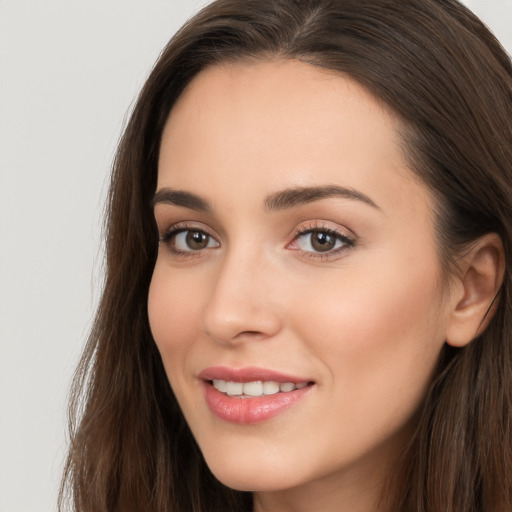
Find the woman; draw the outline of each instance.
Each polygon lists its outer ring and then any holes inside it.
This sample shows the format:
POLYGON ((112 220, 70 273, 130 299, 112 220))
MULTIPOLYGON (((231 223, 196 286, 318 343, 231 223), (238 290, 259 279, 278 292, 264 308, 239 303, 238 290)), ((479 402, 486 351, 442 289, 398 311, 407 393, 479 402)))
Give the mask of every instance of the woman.
POLYGON ((65 477, 76 511, 406 511, 501 512, 512 509, 512 360, 510 279, 512 230, 512 68, 509 58, 481 22, 455 0, 218 0, 186 24, 164 50, 143 89, 124 134, 114 166, 108 211, 106 283, 97 319, 76 378, 72 410, 72 442, 65 477))

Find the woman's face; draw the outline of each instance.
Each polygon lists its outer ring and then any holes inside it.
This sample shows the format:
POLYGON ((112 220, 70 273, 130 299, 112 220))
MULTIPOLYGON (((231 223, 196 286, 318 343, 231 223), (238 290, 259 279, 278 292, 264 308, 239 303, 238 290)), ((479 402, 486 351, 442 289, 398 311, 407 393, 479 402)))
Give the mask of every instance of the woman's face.
POLYGON ((149 295, 150 325, 174 393, 211 470, 224 484, 241 490, 266 491, 342 488, 344 483, 374 488, 408 439, 415 414, 426 391, 442 345, 448 320, 435 239, 430 193, 411 173, 402 153, 398 121, 354 80, 294 61, 213 66, 196 77, 173 108, 162 137, 155 210, 161 241, 149 295))

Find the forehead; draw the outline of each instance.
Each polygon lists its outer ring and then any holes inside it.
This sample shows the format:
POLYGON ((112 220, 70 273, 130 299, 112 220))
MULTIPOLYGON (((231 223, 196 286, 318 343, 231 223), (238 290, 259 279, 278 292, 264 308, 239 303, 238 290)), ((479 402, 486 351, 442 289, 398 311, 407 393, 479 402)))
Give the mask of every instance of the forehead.
POLYGON ((239 135, 266 142, 275 135, 268 128, 275 127, 274 131, 280 131, 280 136, 275 142, 281 145, 289 141, 288 135, 295 138, 301 135, 314 143, 325 137, 326 130, 317 130, 319 124, 326 128, 336 128, 340 139, 344 135, 340 121, 344 121, 351 117, 351 126, 345 125, 354 137, 358 135, 357 131, 377 140, 376 135, 385 133, 396 140, 387 142, 399 142, 397 135, 400 127, 397 117, 381 102, 349 76, 307 64, 297 60, 284 60, 225 64, 208 67, 195 77, 178 99, 171 112, 165 130, 173 133, 173 137, 191 135, 186 128, 190 128, 195 132, 199 129, 209 130, 210 139, 217 130, 234 128, 243 130, 239 135), (179 134, 172 130, 176 124, 180 125, 179 134), (373 118, 374 123, 367 123, 368 118, 373 118))
MULTIPOLYGON (((415 180, 402 151, 401 124, 397 117, 369 92, 350 77, 294 60, 227 64, 207 68, 192 81, 174 106, 164 129, 159 164, 159 185, 187 189, 206 196, 219 181, 226 183, 225 196, 235 191, 240 195, 265 196, 276 190, 296 186, 309 186, 330 183, 361 189, 367 195, 377 197, 376 203, 391 204, 410 196, 408 189, 427 197, 427 188, 415 180)), ((416 203, 407 206, 414 209, 416 203)))

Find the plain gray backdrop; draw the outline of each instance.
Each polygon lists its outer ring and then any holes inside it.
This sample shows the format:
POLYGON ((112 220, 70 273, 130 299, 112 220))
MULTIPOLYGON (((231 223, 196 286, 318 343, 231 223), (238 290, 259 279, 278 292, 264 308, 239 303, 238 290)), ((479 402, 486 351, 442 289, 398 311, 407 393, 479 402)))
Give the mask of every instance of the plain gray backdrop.
MULTIPOLYGON (((0 0, 0 512, 50 512, 56 510, 56 497, 67 442, 65 405, 72 374, 89 329, 101 286, 101 216, 111 160, 127 114, 139 89, 163 46, 182 23, 208 1, 202 0, 0 0)), ((512 54, 512 0, 466 0, 466 4, 479 14, 512 54)))

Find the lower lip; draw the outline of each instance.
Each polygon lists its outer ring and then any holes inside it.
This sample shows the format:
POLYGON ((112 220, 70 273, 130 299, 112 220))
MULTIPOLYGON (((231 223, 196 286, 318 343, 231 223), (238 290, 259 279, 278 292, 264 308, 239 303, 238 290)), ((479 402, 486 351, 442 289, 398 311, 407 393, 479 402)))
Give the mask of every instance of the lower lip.
POLYGON ((241 424, 253 424, 268 420, 278 415, 297 403, 308 394, 312 387, 311 385, 289 392, 281 392, 271 395, 267 395, 259 397, 243 398, 236 396, 229 396, 219 391, 209 382, 204 382, 204 390, 206 402, 213 414, 218 418, 227 422, 241 424))

